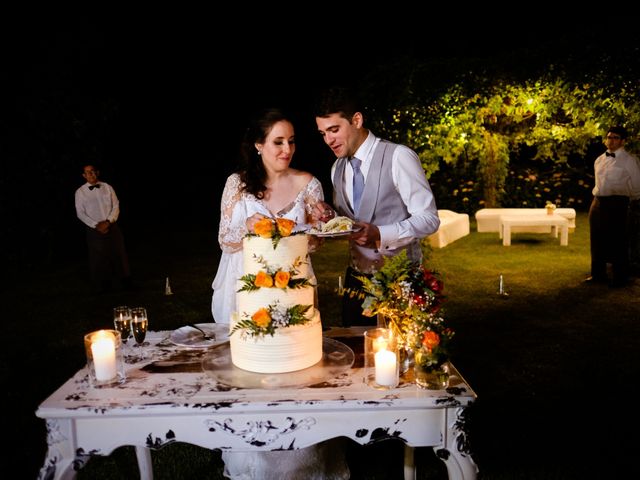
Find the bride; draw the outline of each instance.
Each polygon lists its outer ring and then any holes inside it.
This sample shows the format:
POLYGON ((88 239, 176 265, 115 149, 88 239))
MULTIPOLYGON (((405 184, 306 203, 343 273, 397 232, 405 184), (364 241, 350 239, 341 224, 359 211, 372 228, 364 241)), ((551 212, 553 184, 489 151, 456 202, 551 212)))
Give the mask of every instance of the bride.
MULTIPOLYGON (((222 196, 220 224, 218 237, 222 252, 218 270, 213 282, 212 314, 216 323, 229 323, 231 313, 236 310, 236 280, 242 276, 242 239, 260 219, 278 217, 293 220, 298 225, 312 223, 311 215, 316 202, 323 200, 322 184, 311 173, 289 168, 295 149, 294 124, 278 109, 269 109, 260 113, 252 122, 246 133, 241 146, 241 170, 228 177, 222 196)), ((232 480, 257 479, 265 480, 300 479, 349 479, 349 471, 340 440, 330 440, 317 445, 296 450, 261 452, 223 452, 222 457, 225 463, 224 475, 232 480)), ((312 252, 317 246, 312 237, 309 247, 312 252)))

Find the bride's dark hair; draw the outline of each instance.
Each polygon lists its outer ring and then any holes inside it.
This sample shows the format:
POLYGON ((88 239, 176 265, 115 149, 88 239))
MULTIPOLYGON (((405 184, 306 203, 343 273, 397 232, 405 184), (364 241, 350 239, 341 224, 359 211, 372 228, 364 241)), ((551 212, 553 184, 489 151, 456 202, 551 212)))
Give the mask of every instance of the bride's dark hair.
POLYGON ((254 195, 257 199, 262 199, 267 188, 265 184, 266 180, 266 172, 261 157, 258 153, 255 146, 256 143, 264 144, 267 136, 276 123, 282 121, 292 122, 282 110, 275 108, 268 108, 261 111, 254 115, 246 132, 242 141, 240 151, 240 178, 244 185, 243 190, 254 195))

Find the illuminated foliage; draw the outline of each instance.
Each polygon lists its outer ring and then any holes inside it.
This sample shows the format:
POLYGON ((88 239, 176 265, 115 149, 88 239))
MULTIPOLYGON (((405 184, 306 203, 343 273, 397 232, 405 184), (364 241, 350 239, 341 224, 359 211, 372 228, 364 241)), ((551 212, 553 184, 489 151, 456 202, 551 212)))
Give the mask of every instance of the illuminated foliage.
MULTIPOLYGON (((488 207, 500 205, 511 161, 525 148, 532 159, 566 163, 570 155, 584 155, 590 145, 602 138, 610 125, 624 124, 630 132, 640 132, 640 86, 637 80, 617 82, 615 87, 603 80, 580 84, 548 75, 537 79, 519 82, 477 80, 454 85, 428 103, 408 104, 394 111, 391 118, 381 124, 384 133, 414 148, 419 156, 428 177, 437 170, 442 161, 447 164, 463 163, 476 165, 476 175, 481 184, 484 205, 488 207)), ((626 148, 634 149, 634 138, 630 138, 626 148)))

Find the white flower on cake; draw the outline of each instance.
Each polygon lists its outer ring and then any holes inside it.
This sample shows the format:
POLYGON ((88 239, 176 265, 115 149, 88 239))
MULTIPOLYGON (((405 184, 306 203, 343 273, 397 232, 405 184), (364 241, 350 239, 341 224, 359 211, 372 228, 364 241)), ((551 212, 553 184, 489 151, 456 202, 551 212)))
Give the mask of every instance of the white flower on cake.
POLYGON ((245 312, 242 317, 234 326, 230 333, 232 335, 239 330, 243 330, 242 337, 246 336, 257 337, 269 334, 273 336, 277 328, 286 327, 305 324, 310 321, 305 315, 312 305, 297 305, 287 308, 282 307, 277 301, 267 307, 261 308, 251 315, 245 312))
POLYGON ((237 292, 248 291, 253 291, 262 288, 270 288, 272 287, 284 289, 289 288, 301 288, 309 286, 315 286, 306 278, 293 278, 299 274, 298 266, 308 263, 302 261, 300 257, 297 257, 289 268, 285 269, 275 266, 270 266, 262 256, 252 255, 257 263, 261 264, 264 268, 255 274, 244 274, 239 280, 244 284, 237 292))

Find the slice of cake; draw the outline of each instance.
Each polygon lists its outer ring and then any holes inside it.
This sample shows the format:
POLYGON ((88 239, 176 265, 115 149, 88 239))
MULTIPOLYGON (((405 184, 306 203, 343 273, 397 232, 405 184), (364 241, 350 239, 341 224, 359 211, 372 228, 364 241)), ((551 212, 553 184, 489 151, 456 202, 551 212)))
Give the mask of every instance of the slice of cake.
POLYGON ((238 310, 231 320, 231 331, 230 342, 232 362, 238 367, 250 371, 262 373, 282 373, 308 368, 322 359, 322 330, 319 311, 314 308, 314 286, 310 280, 310 275, 307 234, 301 233, 292 233, 294 222, 284 219, 265 219, 255 225, 256 235, 248 235, 243 240, 243 275, 238 281, 238 310))

